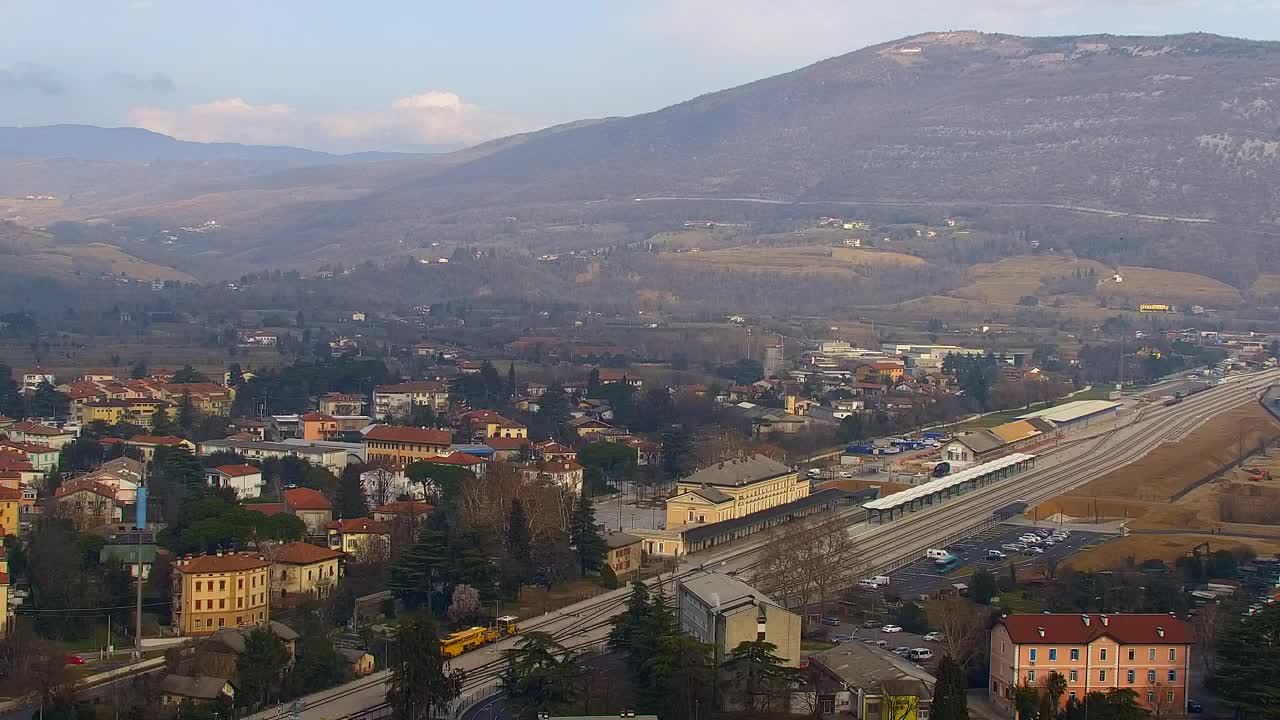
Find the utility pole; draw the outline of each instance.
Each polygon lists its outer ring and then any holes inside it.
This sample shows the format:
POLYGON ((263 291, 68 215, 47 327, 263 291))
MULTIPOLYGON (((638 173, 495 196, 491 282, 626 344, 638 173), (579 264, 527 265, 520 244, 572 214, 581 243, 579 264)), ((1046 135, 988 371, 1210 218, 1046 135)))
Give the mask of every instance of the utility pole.
POLYGON ((138 487, 135 499, 135 521, 137 536, 135 574, 135 636, 134 659, 140 661, 142 656, 143 648, 142 640, 143 634, 142 612, 143 582, 143 537, 145 533, 147 522, 147 503, 148 499, 147 484, 147 470, 144 464, 142 483, 138 487))

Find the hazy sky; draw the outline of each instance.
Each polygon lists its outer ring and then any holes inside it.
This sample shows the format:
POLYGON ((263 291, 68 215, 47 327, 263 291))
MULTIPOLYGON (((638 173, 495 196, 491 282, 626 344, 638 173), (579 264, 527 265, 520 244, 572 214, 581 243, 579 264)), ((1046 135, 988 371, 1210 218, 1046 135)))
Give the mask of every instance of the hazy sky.
POLYGON ((438 0, 40 0, 0 0, 0 125, 76 122, 106 125, 136 125, 188 139, 290 144, 338 151, 459 146, 514 132, 581 118, 640 113, 897 37, 933 30, 971 29, 1039 35, 1096 32, 1151 34, 1202 31, 1260 39, 1280 39, 1280 0, 543 0, 442 1, 438 0))

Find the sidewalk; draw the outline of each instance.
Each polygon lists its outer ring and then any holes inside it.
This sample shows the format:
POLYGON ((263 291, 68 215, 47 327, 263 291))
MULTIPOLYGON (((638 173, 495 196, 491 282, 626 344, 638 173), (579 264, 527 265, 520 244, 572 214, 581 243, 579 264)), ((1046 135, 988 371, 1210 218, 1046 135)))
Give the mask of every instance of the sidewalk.
POLYGON ((1003 712, 988 700, 986 689, 968 689, 967 694, 967 707, 971 718, 980 718, 984 720, 1008 720, 1009 716, 1003 712))

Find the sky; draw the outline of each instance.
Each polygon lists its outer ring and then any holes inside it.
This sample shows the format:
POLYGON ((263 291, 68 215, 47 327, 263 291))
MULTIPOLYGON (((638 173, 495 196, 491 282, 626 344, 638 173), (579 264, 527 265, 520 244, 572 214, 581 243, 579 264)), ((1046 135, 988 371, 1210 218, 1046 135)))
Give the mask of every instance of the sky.
POLYGON ((1094 33, 1159 34, 1201 31, 1264 40, 1280 40, 1280 0, 578 0, 465 2, 421 0, 0 0, 0 125, 86 124, 141 127, 189 140, 294 145, 335 152, 448 149, 577 119, 642 113, 875 44, 922 32, 965 29, 1035 35, 1094 33))

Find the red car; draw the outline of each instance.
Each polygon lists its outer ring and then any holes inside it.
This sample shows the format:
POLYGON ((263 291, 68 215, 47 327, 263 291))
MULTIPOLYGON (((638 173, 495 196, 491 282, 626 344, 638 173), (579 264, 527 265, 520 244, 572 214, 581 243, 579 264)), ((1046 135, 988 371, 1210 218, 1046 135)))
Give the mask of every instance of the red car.
POLYGON ((75 655, 68 655, 65 659, 65 663, 69 665, 84 665, 86 661, 79 656, 75 655))

